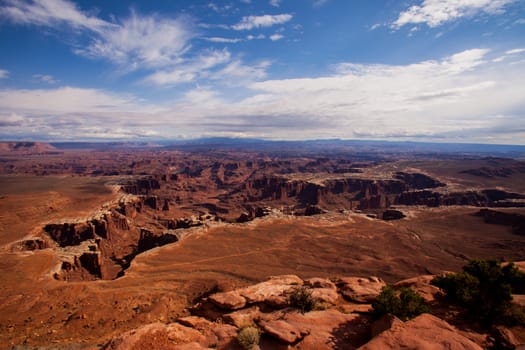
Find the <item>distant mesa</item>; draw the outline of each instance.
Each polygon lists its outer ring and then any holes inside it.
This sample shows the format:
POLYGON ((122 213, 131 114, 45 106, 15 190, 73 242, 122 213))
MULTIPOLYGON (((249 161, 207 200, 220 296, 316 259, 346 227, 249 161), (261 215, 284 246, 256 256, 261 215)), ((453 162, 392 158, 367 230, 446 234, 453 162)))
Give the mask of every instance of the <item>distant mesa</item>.
POLYGON ((15 152, 17 153, 32 154, 53 153, 59 151, 55 147, 48 143, 36 142, 0 142, 0 153, 11 153, 15 152))

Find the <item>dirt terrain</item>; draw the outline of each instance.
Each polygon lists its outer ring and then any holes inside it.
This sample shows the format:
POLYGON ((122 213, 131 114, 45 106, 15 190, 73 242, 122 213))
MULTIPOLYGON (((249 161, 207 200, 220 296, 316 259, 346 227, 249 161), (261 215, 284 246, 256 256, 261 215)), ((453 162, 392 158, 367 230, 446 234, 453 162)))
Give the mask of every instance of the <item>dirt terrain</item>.
POLYGON ((35 146, 10 144, 0 149, 0 271, 3 281, 0 287, 0 348, 43 346, 73 349, 100 348, 122 333, 153 322, 169 323, 191 314, 191 307, 209 293, 231 290, 266 280, 271 276, 293 274, 303 279, 315 277, 377 276, 389 283, 416 276, 458 270, 470 258, 493 258, 504 261, 525 261, 525 235, 521 233, 525 211, 525 162, 506 158, 467 157, 431 158, 418 155, 374 154, 365 156, 338 152, 332 157, 298 153, 293 156, 259 151, 145 149, 101 150, 62 149, 43 144, 35 146), (489 207, 492 212, 479 212, 489 207))

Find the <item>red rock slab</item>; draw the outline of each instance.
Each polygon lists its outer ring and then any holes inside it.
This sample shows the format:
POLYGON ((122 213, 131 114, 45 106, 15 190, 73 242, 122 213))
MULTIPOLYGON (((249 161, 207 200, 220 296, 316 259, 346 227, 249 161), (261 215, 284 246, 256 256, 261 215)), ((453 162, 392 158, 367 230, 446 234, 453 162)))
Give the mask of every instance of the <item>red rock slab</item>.
POLYGON ((370 304, 359 304, 351 303, 349 304, 344 304, 339 306, 340 311, 341 310, 345 313, 351 313, 366 314, 370 313, 372 309, 372 305, 370 304))
POLYGON ((312 288, 323 288, 332 289, 336 290, 336 286, 333 282, 328 279, 322 278, 311 278, 304 281, 304 284, 312 288))
POLYGON ((403 321, 402 321, 395 316, 391 314, 385 314, 380 318, 375 321, 371 324, 370 331, 372 338, 387 330, 403 324, 403 321))
POLYGON ((437 295, 442 294, 441 290, 437 287, 430 284, 435 275, 423 275, 412 278, 403 280, 398 282, 393 285, 396 287, 407 287, 412 289, 422 296, 427 302, 431 302, 435 300, 437 295))
MULTIPOLYGON (((213 329, 213 332, 217 338, 217 341, 215 345, 215 349, 220 350, 224 349, 225 350, 231 349, 233 343, 236 343, 236 339, 238 330, 237 328, 231 325, 225 324, 216 324, 213 329)), ((212 343, 208 345, 213 345, 212 343)))
POLYGON ((356 314, 345 314, 333 309, 308 312, 303 314, 296 312, 287 313, 283 318, 286 322, 295 327, 305 328, 310 330, 309 334, 302 339, 296 346, 297 349, 306 350, 329 349, 339 348, 342 349, 351 349, 356 347, 356 340, 359 345, 364 343, 360 339, 368 336, 368 327, 366 321, 356 314))
POLYGON ((180 323, 185 326, 197 329, 205 329, 210 328, 213 324, 213 323, 202 317, 196 316, 187 316, 185 317, 181 317, 177 319, 177 322, 180 323))
POLYGON ((110 341, 104 349, 113 350, 132 350, 146 347, 150 349, 175 349, 175 345, 192 342, 201 343, 205 343, 206 339, 200 332, 192 328, 187 327, 177 323, 167 325, 162 323, 151 323, 143 326, 139 328, 125 333, 110 341))
POLYGON ((283 320, 272 320, 270 321, 261 321, 259 324, 264 332, 282 342, 288 344, 293 344, 304 338, 306 335, 310 334, 310 330, 304 326, 298 325, 293 325, 283 320))
POLYGON ((381 333, 366 344, 359 348, 361 350, 403 349, 455 350, 481 350, 482 348, 478 345, 459 333, 455 328, 446 322, 436 317, 429 314, 422 314, 416 318, 401 324, 394 325, 392 328, 381 333))
POLYGON ((229 291, 231 292, 217 293, 209 296, 208 299, 213 303, 219 307, 225 309, 234 310, 243 308, 246 304, 246 298, 240 295, 238 291, 229 291))
POLYGON ((255 324, 254 320, 259 317, 260 313, 259 309, 256 305, 252 307, 240 310, 227 314, 223 315, 223 320, 228 323, 233 325, 239 328, 249 325, 253 325, 255 324))
POLYGON ((316 301, 330 304, 335 305, 339 299, 339 295, 335 289, 327 288, 315 288, 311 290, 311 295, 316 301))
POLYGON ((381 279, 377 277, 345 277, 340 279, 338 286, 340 287, 341 293, 345 298, 351 301, 361 303, 371 303, 380 293, 382 288, 386 286, 385 282, 381 279))
POLYGON ((297 285, 302 285, 303 281, 298 276, 292 275, 284 275, 282 276, 273 276, 267 281, 251 286, 239 290, 240 295, 246 298, 249 303, 265 302, 268 298, 281 295, 292 288, 297 285))

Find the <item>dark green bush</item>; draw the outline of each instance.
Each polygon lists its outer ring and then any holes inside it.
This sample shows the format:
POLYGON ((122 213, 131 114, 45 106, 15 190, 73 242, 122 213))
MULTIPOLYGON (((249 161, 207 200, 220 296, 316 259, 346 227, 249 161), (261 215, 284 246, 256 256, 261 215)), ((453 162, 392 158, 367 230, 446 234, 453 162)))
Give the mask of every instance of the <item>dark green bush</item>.
POLYGON ((470 315, 480 321, 481 325, 488 326, 495 324, 522 324, 523 310, 512 303, 512 293, 522 293, 525 289, 525 275, 511 263, 502 267, 500 263, 494 260, 478 260, 470 260, 467 265, 463 267, 463 271, 458 273, 450 273, 434 278, 431 283, 443 290, 452 302, 467 309, 470 315))
POLYGON ((303 286, 294 288, 289 298, 289 302, 292 307, 299 309, 302 313, 310 311, 314 309, 316 305, 316 303, 313 297, 310 289, 303 286))
POLYGON ((398 293, 390 286, 385 286, 372 305, 373 309, 373 315, 378 318, 385 314, 390 313, 403 320, 407 320, 426 312, 430 312, 430 309, 423 298, 416 292, 409 288, 401 288, 398 293))

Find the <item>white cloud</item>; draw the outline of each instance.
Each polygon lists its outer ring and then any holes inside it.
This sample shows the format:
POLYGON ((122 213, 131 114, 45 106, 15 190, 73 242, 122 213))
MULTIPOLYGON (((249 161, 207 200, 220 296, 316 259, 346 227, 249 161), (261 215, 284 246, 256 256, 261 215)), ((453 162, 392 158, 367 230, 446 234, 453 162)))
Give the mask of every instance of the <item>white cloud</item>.
POLYGON ((267 37, 263 34, 259 34, 256 36, 249 34, 251 35, 247 35, 246 38, 248 40, 252 40, 257 39, 259 40, 264 39, 267 37))
POLYGON ((174 85, 193 82, 204 82, 209 81, 215 84, 230 86, 241 86, 265 78, 267 69, 271 63, 270 61, 264 61, 251 65, 246 64, 239 58, 233 58, 231 54, 227 49, 221 50, 209 50, 199 56, 189 60, 168 70, 158 71, 146 77, 145 82, 157 85, 174 85))
POLYGON ((243 41, 243 39, 237 38, 232 38, 214 37, 205 37, 204 40, 217 43, 237 43, 243 41))
MULTIPOLYGON (((247 64, 226 50, 210 50, 162 71, 166 76, 151 77, 150 83, 173 84, 198 78, 200 87, 174 96, 171 105, 153 106, 132 96, 115 94, 106 91, 68 87, 52 89, 22 90, 0 90, 0 137, 74 139, 121 139, 141 137, 196 137, 204 135, 243 136, 294 139, 317 138, 359 138, 458 141, 462 142, 521 143, 525 140, 524 114, 525 106, 525 86, 522 81, 525 70, 525 64, 509 64, 492 60, 507 53, 478 48, 459 52, 440 59, 421 61, 405 65, 356 64, 352 62, 343 62, 334 66, 331 72, 316 78, 265 80, 270 62, 265 61, 254 64, 247 64)), ((518 54, 523 52, 518 48, 506 51, 518 54)))
POLYGON ((196 36, 189 19, 184 17, 165 17, 158 15, 142 16, 132 11, 129 17, 119 21, 109 22, 83 12, 72 2, 65 0, 42 0, 31 2, 23 0, 6 0, 5 5, 0 7, 0 16, 19 24, 28 24, 49 27, 55 29, 57 25, 67 25, 88 35, 89 39, 88 44, 77 45, 74 53, 92 58, 103 58, 123 66, 127 70, 135 70, 141 68, 148 68, 163 67, 178 61, 189 48, 189 41, 196 36))
POLYGON ((203 128, 212 133, 241 134, 251 136, 281 138, 311 138, 330 137, 353 138, 435 139, 451 141, 522 143, 525 127, 516 127, 520 122, 525 105, 522 97, 525 93, 520 77, 523 73, 523 66, 495 66, 487 57, 490 53, 484 49, 472 49, 438 60, 424 61, 402 66, 380 65, 364 65, 345 63, 335 66, 335 74, 317 78, 260 81, 249 85, 254 94, 240 101, 233 102, 222 99, 220 93, 209 89, 199 93, 199 103, 187 100, 175 105, 169 115, 182 120, 184 115, 191 115, 193 122, 183 125, 188 133, 197 133, 203 128))
POLYGON ((512 49, 505 52, 506 55, 510 55, 523 53, 525 52, 525 48, 519 48, 515 49, 512 49))
POLYGON ((97 32, 100 32, 114 25, 91 15, 80 11, 75 4, 66 0, 41 0, 32 2, 21 0, 5 0, 4 5, 0 7, 0 16, 16 23, 49 26, 55 26, 58 24, 65 24, 75 28, 86 29, 97 32))
POLYGON ((129 110, 136 110, 138 101, 131 97, 107 93, 100 90, 92 89, 85 89, 70 87, 62 87, 54 89, 20 90, 8 90, 0 91, 0 103, 1 109, 6 110, 22 112, 41 113, 64 113, 87 112, 103 112, 129 110))
POLYGON ((184 17, 172 18, 167 18, 156 16, 141 16, 132 11, 131 16, 115 28, 105 31, 104 35, 94 39, 92 43, 85 48, 79 48, 74 52, 93 58, 104 58, 125 66, 132 70, 141 68, 162 67, 178 62, 180 58, 189 48, 189 41, 196 35, 190 29, 188 21, 184 17))
POLYGON ((275 7, 279 7, 281 0, 270 0, 270 5, 275 7))
MULTIPOLYGON (((515 48, 517 49, 506 50, 504 54, 500 56, 493 59, 492 62, 501 62, 507 59, 507 58, 515 56, 525 52, 525 48, 515 48)), ((518 64, 520 61, 516 62, 512 62, 511 64, 518 64)))
POLYGON ((211 74, 209 70, 217 66, 230 62, 231 58, 231 53, 226 49, 224 50, 210 50, 191 60, 175 66, 175 67, 168 70, 158 71, 148 76, 144 81, 160 85, 174 85, 184 83, 192 82, 199 78, 205 78, 211 74))
POLYGON ((414 5, 405 11, 401 12, 397 20, 391 24, 393 29, 398 29, 407 24, 413 24, 424 23, 431 27, 437 27, 447 22, 455 20, 464 17, 473 16, 481 12, 492 14, 500 14, 504 12, 506 5, 518 0, 424 0, 421 5, 414 5))
POLYGON ((232 26, 233 29, 238 30, 250 30, 255 28, 268 27, 279 24, 283 24, 291 20, 294 17, 290 14, 281 14, 277 15, 273 15, 251 16, 243 16, 240 22, 232 26))
POLYGON ((9 76, 9 72, 6 70, 0 69, 0 79, 4 79, 8 77, 9 76))
POLYGON ((101 90, 70 87, 62 87, 54 89, 21 90, 17 89, 0 91, 0 123, 1 127, 0 136, 4 138, 48 138, 66 140, 71 139, 78 140, 87 139, 128 138, 145 137, 159 133, 150 126, 156 125, 155 121, 144 119, 144 115, 150 115, 157 112, 159 108, 148 105, 133 96, 109 93, 101 90))
POLYGON ((222 69, 214 73, 211 78, 215 80, 220 80, 226 83, 226 85, 238 85, 240 86, 249 84, 251 82, 260 80, 266 78, 267 75, 266 70, 271 65, 271 61, 263 61, 253 65, 245 65, 241 60, 237 59, 228 64, 222 69))
POLYGON ((43 82, 50 84, 54 84, 58 82, 58 80, 54 78, 54 77, 50 75, 34 74, 32 77, 37 80, 43 82))
POLYGON ((212 2, 208 3, 208 8, 209 8, 216 12, 221 14, 234 11, 233 5, 231 3, 229 4, 218 5, 215 3, 212 2))
POLYGON ((313 5, 315 7, 320 7, 326 4, 329 0, 314 0, 313 5))
POLYGON ((284 36, 280 34, 274 34, 269 37, 271 41, 276 41, 280 40, 284 38, 284 36))

